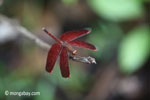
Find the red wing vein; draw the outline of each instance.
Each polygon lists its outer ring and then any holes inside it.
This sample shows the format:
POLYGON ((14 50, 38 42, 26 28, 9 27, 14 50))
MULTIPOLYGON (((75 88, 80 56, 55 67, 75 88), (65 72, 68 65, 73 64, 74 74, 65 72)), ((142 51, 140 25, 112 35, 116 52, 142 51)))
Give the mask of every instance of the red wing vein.
POLYGON ((90 50, 97 51, 96 47, 93 45, 92 44, 80 41, 72 41, 70 42, 69 43, 69 44, 76 47, 85 48, 90 50))
POLYGON ((60 57, 60 67, 62 76, 66 78, 69 77, 70 77, 69 65, 68 60, 68 52, 67 48, 63 47, 60 57))
POLYGON ((85 35, 89 34, 91 31, 87 30, 81 30, 79 31, 73 31, 67 32, 62 35, 60 39, 67 42, 74 40, 85 35))
POLYGON ((49 49, 47 60, 46 67, 46 71, 49 71, 47 72, 52 73, 54 66, 59 55, 61 51, 62 46, 59 44, 55 44, 53 45, 52 46, 50 50, 49 49))

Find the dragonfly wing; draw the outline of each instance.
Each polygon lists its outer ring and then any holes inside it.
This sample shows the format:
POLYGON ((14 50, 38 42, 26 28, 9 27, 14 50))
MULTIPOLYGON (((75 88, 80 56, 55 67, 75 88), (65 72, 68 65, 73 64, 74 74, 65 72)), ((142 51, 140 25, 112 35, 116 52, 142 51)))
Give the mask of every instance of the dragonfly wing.
POLYGON ((89 30, 81 30, 79 31, 73 31, 67 32, 62 35, 60 39, 67 42, 74 40, 85 35, 89 34, 91 31, 89 30))
POLYGON ((60 55, 60 67, 62 76, 66 78, 69 77, 70 78, 69 64, 68 61, 68 52, 67 48, 63 47, 62 51, 60 55))
POLYGON ((69 44, 76 47, 85 48, 93 51, 97 51, 96 47, 93 45, 92 44, 80 41, 72 41, 70 42, 69 43, 69 44))
POLYGON ((52 73, 54 66, 59 55, 61 51, 62 46, 59 44, 56 44, 52 45, 52 46, 48 53, 47 61, 46 66, 46 70, 47 72, 52 73))

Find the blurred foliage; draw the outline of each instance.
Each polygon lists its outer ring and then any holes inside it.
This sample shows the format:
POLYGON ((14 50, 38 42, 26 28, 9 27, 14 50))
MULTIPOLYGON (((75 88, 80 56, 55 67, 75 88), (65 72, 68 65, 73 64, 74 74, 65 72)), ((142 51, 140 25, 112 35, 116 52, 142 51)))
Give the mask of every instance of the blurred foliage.
MULTIPOLYGON (((86 72, 81 68, 79 68, 79 67, 72 64, 70 64, 70 68, 71 78, 66 79, 61 77, 61 75, 60 68, 58 64, 57 63, 52 74, 50 76, 48 72, 47 74, 46 72, 45 77, 51 84, 48 84, 53 86, 53 88, 52 89, 56 87, 54 86, 58 86, 63 90, 64 90, 65 93, 68 94, 68 98, 73 99, 78 93, 78 96, 81 92, 85 92, 87 88, 90 83, 87 84, 88 80, 92 78, 92 77, 87 76, 86 72)), ((41 91, 40 89, 39 91, 41 91)))
POLYGON ((121 29, 117 24, 113 23, 103 23, 99 21, 99 22, 95 24, 92 28, 92 32, 89 36, 89 40, 91 44, 92 43, 96 45, 99 51, 97 52, 92 52, 97 59, 99 59, 99 58, 104 61, 108 61, 111 60, 114 55, 112 52, 114 52, 117 48, 117 46, 119 42, 123 35, 123 31, 121 29))
POLYGON ((40 27, 41 22, 42 21, 38 19, 41 19, 42 14, 42 10, 39 6, 34 4, 34 1, 33 3, 25 2, 24 3, 24 8, 23 6, 24 11, 22 13, 22 18, 21 19, 24 26, 29 29, 33 29, 37 27, 38 24, 40 27))
POLYGON ((77 4, 78 0, 62 0, 63 3, 68 5, 72 5, 77 4))
POLYGON ((45 80, 39 80, 39 82, 38 82, 36 91, 40 91, 40 96, 36 96, 36 100, 54 100, 54 95, 56 88, 55 90, 56 87, 48 82, 45 82, 45 80))
POLYGON ((4 62, 0 61, 0 65, 1 69, 0 72, 0 76, 5 76, 5 73, 9 70, 6 68, 7 66, 4 62))
POLYGON ((122 71, 125 73, 130 74, 134 72, 140 68, 145 62, 147 60, 150 53, 150 34, 149 34, 150 32, 148 26, 141 26, 136 28, 130 32, 129 32, 127 36, 125 36, 121 44, 119 51, 119 60, 121 72, 122 71))
POLYGON ((118 21, 122 21, 132 19, 138 18, 138 17, 142 16, 143 13, 142 0, 88 0, 88 2, 92 9, 100 16, 109 20, 118 21))
POLYGON ((50 80, 53 84, 57 84, 61 86, 62 87, 64 87, 64 89, 71 88, 73 89, 71 90, 77 91, 81 89, 81 90, 84 89, 83 86, 84 81, 86 81, 85 76, 86 78, 86 74, 82 68, 79 68, 73 65, 70 65, 70 68, 71 78, 67 79, 61 77, 61 75, 60 68, 58 64, 55 65, 57 66, 55 66, 53 74, 50 76, 49 77, 49 73, 47 76, 49 80, 50 78, 50 80))
MULTIPOLYGON (((15 18, 22 25, 37 35, 42 39, 50 44, 54 44, 51 38, 46 35, 42 33, 41 27, 46 26, 50 32, 54 33, 58 37, 62 35, 63 31, 83 29, 87 29, 92 30, 92 33, 81 39, 95 45, 99 51, 95 52, 81 49, 81 53, 79 50, 79 56, 83 55, 90 56, 96 58, 97 64, 84 64, 76 62, 69 60, 71 77, 70 79, 62 78, 59 63, 59 59, 55 66, 52 74, 47 73, 45 70, 45 64, 48 51, 43 50, 42 48, 37 46, 34 42, 27 39, 20 35, 15 37, 16 39, 9 41, 12 43, 0 44, 0 100, 81 100, 85 99, 86 100, 86 96, 93 92, 95 98, 97 94, 99 98, 107 92, 105 91, 109 92, 111 99, 110 99, 108 95, 107 99, 111 100, 117 100, 112 98, 119 94, 118 96, 124 94, 117 91, 121 82, 115 81, 120 78, 120 71, 126 75, 132 75, 144 67, 150 56, 150 34, 149 27, 145 24, 147 24, 146 14, 147 12, 146 8, 150 0, 4 0, 2 5, 0 5, 0 14, 7 16, 11 19, 15 18), (107 65, 115 69, 117 74, 114 80, 113 78, 111 89, 116 89, 112 94, 110 90, 107 91, 103 87, 100 93, 92 91, 97 90, 100 88, 94 86, 100 83, 104 86, 108 84, 103 83, 105 76, 109 76, 109 72, 105 73, 107 65), (5 90, 14 91, 31 91, 40 92, 40 96, 23 97, 15 96, 5 96, 4 94, 5 90), (104 72, 103 78, 99 77, 104 72), (117 88, 113 85, 117 83, 117 88), (117 68, 121 69, 118 72, 117 68), (11 47, 15 48, 14 51, 11 47), (10 44, 12 46, 9 48, 10 44), (116 63, 118 64, 111 64, 116 63)), ((118 100, 127 100, 122 98, 118 100)), ((128 95, 123 95, 124 98, 128 95)), ((122 76, 120 80, 123 80, 122 76)))

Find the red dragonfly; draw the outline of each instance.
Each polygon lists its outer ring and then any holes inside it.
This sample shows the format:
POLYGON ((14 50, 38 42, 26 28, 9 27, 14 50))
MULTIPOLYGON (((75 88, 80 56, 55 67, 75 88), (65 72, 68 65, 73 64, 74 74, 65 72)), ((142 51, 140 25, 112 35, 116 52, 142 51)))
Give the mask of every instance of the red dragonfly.
POLYGON ((76 50, 72 47, 77 47, 84 48, 95 51, 97 51, 96 47, 91 44, 85 42, 77 41, 72 41, 78 38, 86 35, 90 33, 92 31, 87 30, 73 31, 67 32, 60 37, 60 39, 57 38, 49 32, 44 28, 43 29, 44 33, 45 32, 56 41, 57 41, 57 43, 53 44, 51 48, 48 53, 47 61, 46 66, 46 70, 47 72, 52 73, 54 66, 59 55, 60 55, 60 67, 62 76, 66 78, 70 77, 69 65, 68 60, 68 52, 72 54, 73 55, 77 55, 77 50, 76 50))

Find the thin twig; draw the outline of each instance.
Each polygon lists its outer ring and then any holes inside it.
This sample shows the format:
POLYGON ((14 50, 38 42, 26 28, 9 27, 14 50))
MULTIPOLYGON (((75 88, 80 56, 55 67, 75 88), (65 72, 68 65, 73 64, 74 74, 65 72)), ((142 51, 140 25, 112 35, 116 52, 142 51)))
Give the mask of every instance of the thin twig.
POLYGON ((36 36, 34 35, 29 31, 25 28, 21 26, 16 26, 16 28, 19 32, 21 34, 33 41, 38 45, 43 48, 44 48, 48 49, 52 46, 48 44, 47 43, 40 39, 36 36))
POLYGON ((73 60, 74 61, 76 61, 85 63, 90 64, 96 64, 95 58, 89 56, 87 57, 75 56, 70 56, 69 58, 73 60))

